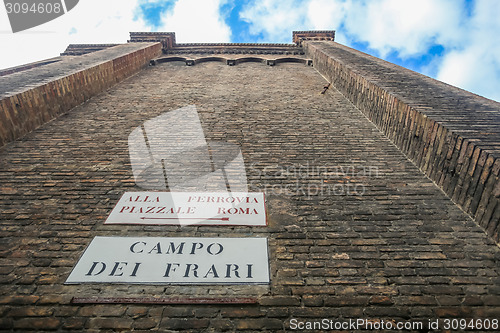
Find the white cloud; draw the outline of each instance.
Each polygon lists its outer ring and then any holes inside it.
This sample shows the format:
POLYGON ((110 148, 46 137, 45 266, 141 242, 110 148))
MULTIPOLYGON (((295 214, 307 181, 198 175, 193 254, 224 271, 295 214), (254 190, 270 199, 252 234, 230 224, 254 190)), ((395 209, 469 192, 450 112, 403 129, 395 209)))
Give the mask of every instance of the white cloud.
POLYGON ((460 47, 450 52, 443 57, 437 76, 438 79, 495 100, 500 101, 500 39, 499 35, 500 27, 500 1, 494 1, 483 0, 476 3, 475 9, 469 22, 464 27, 462 31, 462 42, 460 47))
POLYGON ((476 8, 471 19, 467 15, 464 3, 454 0, 359 0, 306 0, 302 1, 258 0, 247 4, 240 16, 250 24, 251 33, 263 35, 266 42, 290 42, 291 30, 336 30, 336 40, 343 44, 364 43, 379 56, 383 58, 392 52, 402 58, 418 58, 427 53, 430 47, 437 44, 444 48, 443 56, 435 55, 430 63, 420 69, 424 72, 438 73, 437 78, 441 80, 487 97, 500 100, 500 42, 499 36, 500 27, 500 0, 478 0, 474 2, 476 8))
MULTIPOLYGON (((76 7, 64 15, 44 24, 22 32, 12 33, 6 12, 0 5, 0 44, 2 48, 0 55, 0 68, 6 68, 58 56, 70 44, 124 43, 128 40, 130 31, 152 31, 152 27, 142 18, 138 4, 146 2, 142 0, 119 0, 111 1, 89 0, 81 0, 76 7)), ((157 31, 175 31, 178 42, 230 42, 231 30, 225 23, 219 11, 220 6, 228 0, 178 0, 170 11, 162 13, 162 26, 158 27, 157 31)), ((160 0, 148 0, 150 4, 160 0)))
POLYGON ((350 4, 343 1, 319 0, 311 0, 307 5, 306 16, 307 14, 307 24, 310 28, 308 29, 321 30, 336 30, 344 20, 349 10, 350 4))
POLYGON ((162 25, 158 30, 165 31, 172 31, 176 33, 176 40, 181 43, 200 42, 230 42, 231 28, 225 23, 220 11, 220 6, 228 1, 224 0, 178 0, 175 4, 173 10, 163 14, 162 21, 162 25))
POLYGON ((414 0, 410 1, 392 0, 379 0, 365 3, 361 2, 354 2, 344 18, 346 32, 359 41, 367 41, 370 48, 377 50, 382 57, 393 51, 397 51, 401 57, 404 57, 425 52, 432 43, 447 44, 459 41, 460 37, 459 30, 462 13, 461 6, 457 6, 457 2, 453 0, 414 0))
POLYGON ((251 25, 251 32, 255 34, 263 34, 268 41, 282 41, 286 38, 289 42, 291 30, 337 30, 337 36, 341 39, 346 41, 350 38, 354 38, 358 41, 368 43, 370 47, 385 55, 395 49, 402 56, 423 52, 432 42, 447 43, 457 41, 460 37, 458 30, 462 13, 461 7, 456 5, 456 0, 379 0, 373 1, 327 0, 285 1, 277 0, 258 0, 247 5, 240 15, 251 25))
POLYGON ((306 7, 305 3, 301 1, 260 0, 249 3, 240 13, 240 18, 250 24, 250 33, 256 35, 263 34, 261 40, 267 42, 286 42, 290 43, 292 39, 292 30, 302 30, 306 28, 306 18, 304 14, 306 7))

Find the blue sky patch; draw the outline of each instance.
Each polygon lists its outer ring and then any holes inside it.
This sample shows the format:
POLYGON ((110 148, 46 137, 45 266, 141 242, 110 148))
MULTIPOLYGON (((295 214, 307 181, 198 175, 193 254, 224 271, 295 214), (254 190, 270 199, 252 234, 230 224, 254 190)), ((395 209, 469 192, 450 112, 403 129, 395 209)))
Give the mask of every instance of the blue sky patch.
POLYGON ((240 13, 245 6, 249 3, 249 0, 244 0, 240 1, 232 1, 221 6, 221 12, 225 19, 225 23, 230 27, 231 31, 231 43, 253 43, 263 39, 264 35, 261 33, 257 35, 250 33, 250 24, 240 18, 240 13))
POLYGON ((171 1, 149 2, 145 2, 139 3, 139 8, 145 21, 150 24, 153 28, 157 28, 162 25, 161 18, 163 13, 173 8, 177 0, 169 0, 171 1))

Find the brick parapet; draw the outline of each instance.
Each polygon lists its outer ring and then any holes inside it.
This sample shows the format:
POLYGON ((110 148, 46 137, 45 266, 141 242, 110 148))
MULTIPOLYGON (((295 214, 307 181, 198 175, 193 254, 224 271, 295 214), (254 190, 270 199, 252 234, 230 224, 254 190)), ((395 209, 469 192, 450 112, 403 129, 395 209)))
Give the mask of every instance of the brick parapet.
POLYGON ((148 65, 150 60, 161 54, 161 43, 147 43, 147 44, 123 45, 112 51, 104 50, 76 58, 69 58, 64 61, 36 68, 4 77, 0 93, 0 147, 19 138, 47 122, 55 118, 126 78, 148 65))
POLYGON ((129 42, 161 42, 164 49, 168 49, 174 47, 176 44, 176 38, 174 32, 130 32, 130 38, 129 42))
POLYGON ((323 40, 334 41, 335 39, 335 32, 334 30, 330 30, 324 31, 317 30, 315 31, 293 31, 292 36, 293 42, 297 44, 298 45, 302 45, 302 41, 307 40, 323 40))
POLYGON ((0 70, 0 77, 23 71, 42 66, 61 61, 61 57, 56 57, 48 59, 47 59, 17 66, 3 69, 0 70))
POLYGON ((307 56, 313 59, 314 67, 373 122, 382 131, 431 179, 498 242, 500 238, 499 232, 500 210, 500 104, 376 58, 333 42, 306 42, 302 43, 307 56))
POLYGON ((164 49, 164 54, 264 54, 303 55, 304 53, 301 47, 294 44, 268 44, 246 43, 190 43, 188 44, 177 44, 173 47, 168 49, 164 49))

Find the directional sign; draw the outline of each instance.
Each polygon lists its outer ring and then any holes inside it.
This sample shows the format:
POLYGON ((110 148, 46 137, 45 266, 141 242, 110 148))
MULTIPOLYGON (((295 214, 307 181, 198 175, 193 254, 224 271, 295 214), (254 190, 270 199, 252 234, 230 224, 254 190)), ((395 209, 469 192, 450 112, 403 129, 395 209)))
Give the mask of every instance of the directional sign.
POLYGON ((191 284, 269 284, 268 247, 266 238, 212 238, 128 237, 95 237, 92 241, 67 279, 66 284, 86 283, 191 284))
POLYGON ((233 225, 266 226, 265 198, 263 193, 231 192, 126 192, 118 202, 106 220, 105 224, 134 224, 157 225, 233 225))

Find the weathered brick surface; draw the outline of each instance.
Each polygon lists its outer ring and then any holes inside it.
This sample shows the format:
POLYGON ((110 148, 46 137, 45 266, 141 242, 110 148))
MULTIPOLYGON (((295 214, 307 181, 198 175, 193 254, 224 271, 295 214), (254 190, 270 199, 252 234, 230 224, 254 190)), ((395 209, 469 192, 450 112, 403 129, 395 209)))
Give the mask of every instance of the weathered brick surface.
POLYGON ((328 80, 372 121, 428 176, 445 191, 449 197, 476 220, 496 241, 500 241, 499 229, 500 213, 500 178, 498 173, 500 162, 500 104, 395 65, 332 42, 305 41, 304 44, 307 55, 313 59, 314 65, 328 80))
POLYGON ((109 49, 78 57, 63 57, 57 62, 3 76, 0 82, 0 147, 20 137, 73 108, 125 78, 135 73, 149 64, 149 60, 161 54, 161 43, 134 43, 121 45, 109 49))
MULTIPOLYGON (((2 329, 26 331, 197 331, 282 331, 290 328, 290 319, 308 320, 361 318, 403 320, 426 320, 441 317, 498 317, 500 251, 491 239, 426 177, 347 99, 332 87, 322 96, 325 80, 309 65, 284 63, 273 67, 260 63, 245 63, 234 66, 212 61, 188 67, 180 61, 151 67, 96 96, 62 116, 0 150, 0 309, 2 329), (128 154, 128 134, 145 121, 165 112, 192 104, 196 105, 207 140, 231 142, 239 145, 243 154, 250 190, 266 192, 269 226, 265 228, 233 227, 115 226, 102 224, 123 191, 142 190, 135 185, 128 154), (122 236, 172 236, 241 237, 264 236, 269 238, 271 281, 270 286, 184 286, 92 284, 70 285, 63 284, 84 249, 95 235, 122 236), (258 296, 258 304, 224 305, 71 304, 71 297, 258 296)), ((484 163, 494 170, 497 165, 486 159, 484 163)))

